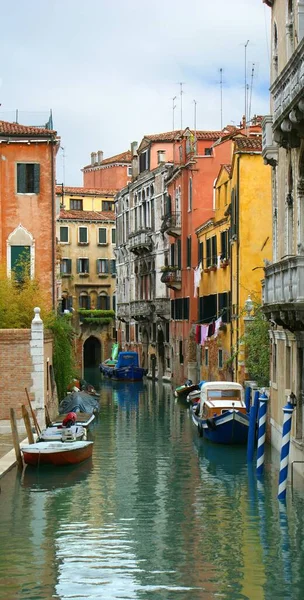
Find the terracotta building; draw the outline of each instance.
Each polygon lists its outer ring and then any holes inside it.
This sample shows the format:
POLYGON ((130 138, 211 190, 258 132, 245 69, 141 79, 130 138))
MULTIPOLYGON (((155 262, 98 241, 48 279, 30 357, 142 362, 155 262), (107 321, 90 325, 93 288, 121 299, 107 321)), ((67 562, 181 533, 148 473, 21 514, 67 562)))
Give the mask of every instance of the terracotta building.
POLYGON ((132 171, 131 166, 131 151, 127 151, 108 158, 103 158, 103 152, 101 151, 91 153, 91 163, 83 168, 83 186, 86 188, 98 188, 102 190, 111 190, 115 189, 117 191, 125 187, 128 182, 131 181, 131 175, 132 171))
POLYGON ((108 357, 115 334, 113 330, 115 324, 114 315, 116 300, 116 263, 114 251, 116 240, 116 228, 114 208, 114 192, 91 189, 56 186, 57 205, 60 211, 57 217, 57 236, 60 258, 60 274, 62 281, 61 309, 73 313, 73 321, 77 334, 76 346, 79 374, 83 377, 88 378, 87 370, 91 368, 93 374, 100 362, 108 357))
POLYGON ((13 270, 17 272, 21 257, 29 260, 31 278, 37 278, 43 291, 45 291, 50 307, 55 307, 60 293, 60 286, 56 279, 56 235, 55 182, 55 163, 56 155, 59 145, 59 139, 55 131, 47 127, 25 126, 19 124, 0 121, 0 260, 5 266, 8 277, 13 270))
POLYGON ((303 72, 304 50, 304 0, 264 0, 271 9, 271 113, 263 120, 263 155, 267 170, 271 170, 272 178, 273 252, 273 263, 266 266, 264 285, 264 311, 270 323, 272 360, 270 377, 271 385, 271 399, 269 410, 269 418, 272 444, 280 450, 283 418, 283 406, 296 395, 297 404, 292 417, 290 460, 297 461, 295 468, 299 468, 304 475, 303 465, 304 455, 303 447, 304 435, 303 409, 304 391, 304 128, 304 89, 303 72))

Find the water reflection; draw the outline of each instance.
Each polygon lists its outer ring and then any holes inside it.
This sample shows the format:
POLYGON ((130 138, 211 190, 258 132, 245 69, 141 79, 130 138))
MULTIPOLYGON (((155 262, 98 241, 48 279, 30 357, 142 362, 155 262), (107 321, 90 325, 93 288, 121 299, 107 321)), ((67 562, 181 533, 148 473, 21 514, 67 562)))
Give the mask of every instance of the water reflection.
POLYGON ((1 481, 0 510, 0 596, 9 600, 23 599, 36 600, 62 599, 201 600, 220 598, 227 600, 300 599, 304 595, 303 496, 297 492, 282 514, 276 497, 278 467, 270 453, 266 454, 264 479, 257 483, 254 465, 246 466, 246 448, 218 447, 199 438, 185 406, 175 403, 170 386, 163 386, 149 381, 143 384, 102 384, 100 397, 101 409, 99 419, 91 434, 95 442, 93 460, 71 469, 45 472, 26 469, 22 478, 14 470, 1 481))

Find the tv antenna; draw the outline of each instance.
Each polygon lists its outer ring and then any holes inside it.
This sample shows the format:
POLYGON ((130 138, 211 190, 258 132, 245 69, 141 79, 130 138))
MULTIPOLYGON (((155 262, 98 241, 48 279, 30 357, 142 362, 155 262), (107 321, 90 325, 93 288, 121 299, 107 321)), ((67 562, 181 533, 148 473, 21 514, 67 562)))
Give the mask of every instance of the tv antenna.
POLYGON ((175 100, 176 100, 176 96, 175 95, 172 99, 172 117, 173 131, 175 130, 174 127, 175 129, 174 113, 174 111, 176 107, 175 100))
POLYGON ((248 104, 247 91, 248 93, 247 86, 247 49, 249 42, 249 40, 247 40, 247 41, 244 45, 244 76, 245 96, 245 129, 247 125, 247 115, 248 109, 247 102, 248 104))
POLYGON ((183 90, 183 86, 184 82, 179 82, 180 88, 180 110, 181 128, 182 131, 183 127, 183 108, 182 97, 184 93, 183 90))
POLYGON ((195 142, 196 140, 196 131, 197 127, 196 118, 197 112, 196 105, 197 107, 197 102, 194 98, 193 102, 194 104, 194 132, 195 142))
POLYGON ((252 97, 253 83, 255 67, 255 66, 254 62, 252 65, 251 76, 250 93, 249 97, 249 101, 248 116, 250 122, 251 116, 251 109, 252 97))

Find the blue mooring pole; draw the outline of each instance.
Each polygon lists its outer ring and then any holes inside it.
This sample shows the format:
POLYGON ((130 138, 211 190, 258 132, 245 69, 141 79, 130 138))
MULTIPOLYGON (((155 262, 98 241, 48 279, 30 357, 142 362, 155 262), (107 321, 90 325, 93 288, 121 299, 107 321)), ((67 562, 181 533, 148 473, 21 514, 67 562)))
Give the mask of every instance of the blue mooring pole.
POLYGON ((246 410, 248 414, 250 412, 251 398, 251 389, 248 385, 245 390, 245 400, 246 410))
POLYGON ((247 462, 252 462, 253 460, 256 441, 256 426, 258 410, 259 400, 259 393, 260 392, 256 391, 254 397, 254 402, 250 408, 249 417, 249 426, 247 446, 247 462))
POLYGON ((294 406, 290 402, 286 402, 288 403, 283 407, 283 414, 284 412, 282 435, 281 449, 280 468, 279 478, 278 495, 278 499, 285 502, 286 498, 286 493, 288 473, 289 452, 290 444, 291 425, 294 406))
POLYGON ((258 431, 257 454, 257 463, 256 472, 257 476, 262 476, 264 469, 264 453, 266 433, 266 416, 268 400, 268 396, 263 391, 259 398, 259 403, 258 426, 258 431))

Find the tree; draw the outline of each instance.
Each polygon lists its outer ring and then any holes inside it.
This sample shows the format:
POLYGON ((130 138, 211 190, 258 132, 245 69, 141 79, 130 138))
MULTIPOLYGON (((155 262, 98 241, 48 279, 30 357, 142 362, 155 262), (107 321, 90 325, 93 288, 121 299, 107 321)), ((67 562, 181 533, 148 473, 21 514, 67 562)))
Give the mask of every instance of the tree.
POLYGON ((268 386, 270 378, 270 351, 269 328, 269 324, 262 311, 261 304, 257 302, 254 302, 254 318, 247 324, 244 339, 246 350, 246 367, 252 379, 256 381, 259 387, 268 386))

